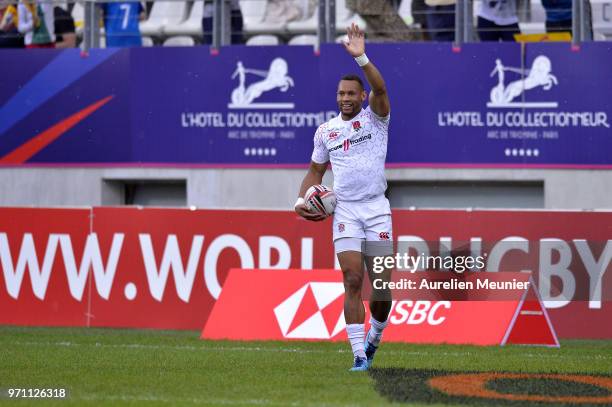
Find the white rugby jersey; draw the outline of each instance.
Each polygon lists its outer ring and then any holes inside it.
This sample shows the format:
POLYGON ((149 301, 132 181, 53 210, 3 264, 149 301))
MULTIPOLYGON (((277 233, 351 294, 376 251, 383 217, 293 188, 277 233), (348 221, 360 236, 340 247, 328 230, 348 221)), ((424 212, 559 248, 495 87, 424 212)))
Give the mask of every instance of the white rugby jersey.
POLYGON ((375 114, 368 106, 352 119, 347 121, 342 120, 341 114, 321 125, 317 130, 314 137, 314 150, 311 158, 313 162, 321 164, 331 161, 334 178, 334 190, 338 201, 367 201, 376 199, 383 195, 387 186, 384 171, 387 149, 390 114, 383 118, 375 114))

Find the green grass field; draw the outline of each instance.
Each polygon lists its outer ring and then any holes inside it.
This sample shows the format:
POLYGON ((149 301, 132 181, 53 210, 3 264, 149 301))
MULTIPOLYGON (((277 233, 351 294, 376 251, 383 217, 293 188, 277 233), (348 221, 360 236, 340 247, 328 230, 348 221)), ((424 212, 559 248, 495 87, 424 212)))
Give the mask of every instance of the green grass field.
MULTIPOLYGON (((198 332, 96 329, 0 327, 0 388, 19 387, 39 388, 58 387, 69 388, 70 400, 0 400, 0 404, 29 405, 210 405, 229 406, 252 405, 292 406, 374 406, 392 404, 378 392, 374 373, 348 373, 353 358, 347 343, 202 341, 198 332)), ((534 347, 490 347, 384 344, 377 355, 375 366, 379 369, 389 368, 461 371, 550 372, 610 376, 612 372, 612 341, 563 341, 561 349, 534 347)), ((402 405, 434 405, 406 403, 402 405)))

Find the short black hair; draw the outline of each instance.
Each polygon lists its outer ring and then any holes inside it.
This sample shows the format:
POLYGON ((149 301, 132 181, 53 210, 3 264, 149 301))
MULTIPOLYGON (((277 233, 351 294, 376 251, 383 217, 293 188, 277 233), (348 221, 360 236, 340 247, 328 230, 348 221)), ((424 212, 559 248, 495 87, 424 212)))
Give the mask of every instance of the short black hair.
POLYGON ((358 82, 362 89, 365 89, 363 82, 360 76, 355 74, 344 74, 346 75, 342 76, 341 80, 354 81, 358 82))

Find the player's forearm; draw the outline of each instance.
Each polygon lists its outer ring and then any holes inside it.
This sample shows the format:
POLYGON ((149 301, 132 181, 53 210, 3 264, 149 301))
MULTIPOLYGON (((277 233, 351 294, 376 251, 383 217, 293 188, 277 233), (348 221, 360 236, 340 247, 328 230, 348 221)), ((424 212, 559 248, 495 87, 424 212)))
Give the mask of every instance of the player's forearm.
POLYGON ((302 182, 299 192, 299 197, 303 197, 308 189, 313 185, 322 184, 323 174, 320 173, 311 169, 309 169, 302 182))
POLYGON ((371 61, 362 67, 364 73, 367 81, 374 95, 381 95, 386 94, 386 86, 382 75, 375 65, 371 61))

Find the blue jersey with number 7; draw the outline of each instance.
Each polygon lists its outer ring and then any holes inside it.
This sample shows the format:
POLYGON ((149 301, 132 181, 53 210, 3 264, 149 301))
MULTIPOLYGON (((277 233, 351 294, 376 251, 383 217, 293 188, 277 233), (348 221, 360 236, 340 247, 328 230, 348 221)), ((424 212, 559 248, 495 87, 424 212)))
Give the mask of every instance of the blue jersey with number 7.
POLYGON ((139 16, 143 9, 140 2, 114 2, 103 4, 105 30, 106 34, 106 47, 119 47, 142 46, 142 41, 139 26, 139 16))

